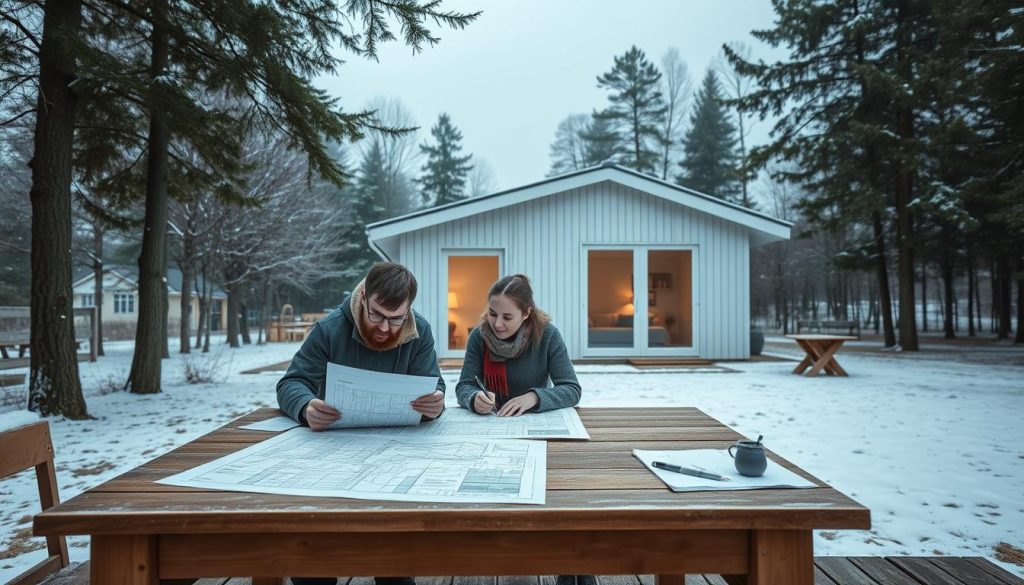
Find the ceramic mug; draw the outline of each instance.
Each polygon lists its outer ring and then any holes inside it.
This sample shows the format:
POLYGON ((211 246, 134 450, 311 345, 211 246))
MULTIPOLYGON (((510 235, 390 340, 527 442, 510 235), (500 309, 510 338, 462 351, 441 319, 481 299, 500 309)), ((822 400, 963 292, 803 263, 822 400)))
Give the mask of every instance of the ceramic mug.
POLYGON ((733 445, 729 447, 728 452, 734 459, 737 472, 741 475, 749 477, 761 477, 767 466, 767 459, 764 450, 763 445, 754 441, 745 440, 743 441, 738 441, 733 445), (732 452, 735 448, 736 452, 732 452))

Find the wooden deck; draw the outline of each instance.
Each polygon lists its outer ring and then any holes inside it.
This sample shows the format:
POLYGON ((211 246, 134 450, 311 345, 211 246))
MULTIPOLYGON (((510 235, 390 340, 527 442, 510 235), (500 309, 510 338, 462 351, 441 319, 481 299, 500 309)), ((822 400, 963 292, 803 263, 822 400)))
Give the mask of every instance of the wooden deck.
MULTIPOLYGON (((980 557, 815 557, 815 585, 1024 585, 1024 581, 985 559, 980 557)), ((417 577, 417 585, 555 585, 555 576, 537 576, 479 577, 417 577)), ((633 575, 615 576, 601 575, 598 585, 656 585, 653 575, 633 575)), ((726 585, 730 583, 718 575, 687 575, 685 585, 726 585)), ((374 585, 372 578, 362 577, 341 577, 338 585, 374 585)), ((249 585, 249 579, 231 579, 222 581, 210 580, 201 585, 249 585)))
MULTIPOLYGON (((978 557, 815 557, 815 585, 1023 585, 1024 581, 985 559, 978 557)), ((554 576, 476 577, 417 577, 417 585, 554 585, 554 576)), ((653 575, 606 576, 602 574, 599 578, 599 585, 655 585, 653 575)), ((726 585, 728 581, 717 575, 688 575, 684 585, 726 585)), ((195 585, 252 585, 249 578, 200 579, 195 585)), ((340 577, 338 585, 375 585, 371 577, 340 577)), ((70 580, 71 575, 65 574, 66 580, 48 580, 45 585, 59 585, 63 583, 87 583, 87 581, 70 580)), ((87 565, 83 565, 70 573, 83 573, 87 580, 87 565)))

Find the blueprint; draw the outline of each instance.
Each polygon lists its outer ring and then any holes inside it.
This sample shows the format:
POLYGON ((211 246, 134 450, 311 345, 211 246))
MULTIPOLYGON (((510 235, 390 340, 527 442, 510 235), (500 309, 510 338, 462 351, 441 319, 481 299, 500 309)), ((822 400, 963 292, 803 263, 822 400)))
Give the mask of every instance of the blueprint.
POLYGON ((324 401, 342 413, 342 418, 328 428, 347 428, 418 425, 422 416, 412 408, 411 402, 420 397, 435 392, 438 381, 436 377, 415 376, 377 372, 328 363, 326 388, 324 401))
POLYGON ((533 439, 576 439, 589 440, 589 436, 575 408, 566 408, 539 413, 529 413, 516 417, 498 417, 494 415, 480 415, 463 408, 449 408, 436 420, 427 422, 415 427, 397 427, 373 429, 363 429, 359 431, 392 437, 410 438, 431 437, 464 437, 494 439, 516 438, 533 439))
POLYGON ((340 432, 315 432, 300 426, 234 453, 156 482, 164 484, 208 489, 293 495, 403 501, 467 503, 544 504, 546 489, 546 442, 540 441, 436 438, 426 437, 411 440, 352 431, 340 432))

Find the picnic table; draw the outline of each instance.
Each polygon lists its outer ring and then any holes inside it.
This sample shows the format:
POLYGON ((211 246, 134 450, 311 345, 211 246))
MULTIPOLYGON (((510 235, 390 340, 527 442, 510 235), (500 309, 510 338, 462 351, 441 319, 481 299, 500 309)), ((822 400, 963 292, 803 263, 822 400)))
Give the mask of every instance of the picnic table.
POLYGON ((823 370, 828 374, 839 376, 848 376, 847 372, 839 365, 834 356, 846 341, 859 339, 853 336, 830 335, 824 334, 792 334, 785 337, 795 340, 805 353, 805 357, 792 372, 796 374, 801 374, 809 368, 808 376, 816 376, 823 370))
POLYGON ((696 408, 579 408, 592 441, 549 441, 546 503, 542 505, 456 504, 380 501, 215 491, 156 484, 157 480, 226 455, 272 435, 237 428, 277 414, 277 408, 259 410, 34 517, 34 534, 91 534, 91 582, 112 585, 203 577, 254 576, 253 585, 277 584, 287 575, 435 575, 654 574, 660 585, 684 585, 684 574, 711 573, 746 576, 749 584, 813 585, 812 529, 869 529, 870 511, 772 452, 770 458, 815 483, 817 488, 673 493, 631 454, 633 449, 725 448, 742 436, 696 408))

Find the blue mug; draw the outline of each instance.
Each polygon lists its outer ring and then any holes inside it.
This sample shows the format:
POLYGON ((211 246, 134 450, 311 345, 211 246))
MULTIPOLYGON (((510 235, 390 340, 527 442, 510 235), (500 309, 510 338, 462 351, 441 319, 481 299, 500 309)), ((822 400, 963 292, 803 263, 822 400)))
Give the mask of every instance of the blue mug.
POLYGON ((748 477, 761 477, 766 469, 767 465, 767 460, 762 443, 754 441, 745 440, 743 441, 738 441, 733 445, 729 447, 728 452, 734 459, 737 472, 741 475, 748 477), (732 450, 736 449, 735 454, 732 450))

